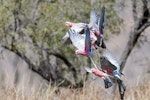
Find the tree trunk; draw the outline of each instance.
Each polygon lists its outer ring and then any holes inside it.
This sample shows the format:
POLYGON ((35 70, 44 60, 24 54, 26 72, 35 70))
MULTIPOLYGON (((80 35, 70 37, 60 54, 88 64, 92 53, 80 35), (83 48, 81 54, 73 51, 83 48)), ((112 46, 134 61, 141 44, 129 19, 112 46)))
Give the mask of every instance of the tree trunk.
MULTIPOLYGON (((136 8, 136 0, 133 0, 133 5, 132 3, 133 11, 132 9, 133 13, 134 23, 134 27, 135 28, 131 29, 129 39, 125 48, 121 56, 120 61, 121 62, 120 65, 121 73, 125 67, 126 62, 133 49, 137 42, 140 36, 145 29, 150 26, 150 22, 148 22, 150 14, 150 10, 148 8, 148 4, 147 6, 148 2, 146 0, 142 0, 143 5, 142 14, 140 15, 142 15, 139 19, 137 16, 137 12, 138 12, 136 8)), ((112 92, 114 97, 113 96, 113 100, 115 96, 116 86, 117 82, 112 88, 112 92)))

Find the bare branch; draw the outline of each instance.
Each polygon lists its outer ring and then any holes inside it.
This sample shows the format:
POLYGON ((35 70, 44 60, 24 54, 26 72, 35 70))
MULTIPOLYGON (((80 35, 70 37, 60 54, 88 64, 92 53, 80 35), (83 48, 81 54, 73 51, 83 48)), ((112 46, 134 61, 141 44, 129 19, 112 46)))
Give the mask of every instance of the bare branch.
MULTIPOLYGON (((120 67, 121 72, 122 72, 125 66, 127 59, 131 53, 139 38, 142 33, 146 28, 150 26, 150 22, 148 22, 149 18, 149 10, 147 5, 147 1, 146 0, 142 0, 143 5, 142 16, 141 15, 140 19, 137 19, 136 3, 136 0, 133 0, 133 11, 132 9, 133 13, 134 21, 135 25, 134 23, 134 27, 130 32, 130 34, 129 39, 125 48, 121 56, 120 62, 121 60, 120 67)), ((113 85, 113 95, 115 95, 115 91, 116 89, 113 85)))
POLYGON ((143 32, 146 28, 150 26, 150 22, 147 22, 137 31, 134 32, 139 33, 143 32))
POLYGON ((121 57, 121 61, 120 59, 121 63, 120 66, 121 64, 121 72, 123 70, 127 59, 129 56, 131 52, 138 40, 143 31, 149 26, 150 26, 150 22, 145 23, 139 30, 132 30, 130 33, 129 41, 128 42, 126 46, 124 51, 123 52, 122 56, 121 57))
POLYGON ((76 70, 73 66, 64 55, 58 54, 60 53, 49 52, 50 55, 53 55, 59 58, 64 61, 64 62, 69 68, 73 73, 74 78, 76 79, 77 78, 77 74, 76 70))
POLYGON ((137 5, 136 0, 133 0, 132 4, 132 8, 134 21, 135 23, 137 19, 137 13, 136 9, 137 5))
POLYGON ((69 59, 65 59, 67 58, 62 55, 58 53, 51 52, 48 54, 53 55, 63 60, 67 66, 72 66, 72 64, 67 60, 69 59))
POLYGON ((140 21, 137 20, 138 23, 135 25, 136 27, 135 26, 136 30, 139 30, 142 26, 143 25, 148 21, 150 13, 149 14, 149 9, 147 4, 148 4, 147 0, 142 0, 143 6, 142 11, 142 15, 139 20, 140 21))
POLYGON ((19 48, 18 50, 14 44, 15 40, 16 41, 13 35, 12 37, 12 41, 10 45, 11 47, 6 46, 8 45, 2 45, 0 46, 16 54, 17 55, 28 64, 29 68, 34 72, 35 72, 45 79, 45 80, 50 81, 50 77, 52 79, 54 78, 52 76, 50 72, 48 76, 48 73, 47 73, 43 70, 39 68, 40 69, 37 69, 38 67, 32 63, 30 59, 23 53, 19 51, 19 48))
POLYGON ((149 26, 150 26, 150 22, 148 22, 149 16, 148 18, 149 14, 149 10, 147 5, 147 1, 146 0, 142 0, 143 6, 143 10, 142 15, 139 20, 138 18, 135 23, 134 28, 135 29, 131 30, 129 40, 121 57, 121 65, 120 63, 121 67, 121 71, 122 71, 125 65, 126 61, 132 50, 137 42, 138 39, 143 31, 149 26))

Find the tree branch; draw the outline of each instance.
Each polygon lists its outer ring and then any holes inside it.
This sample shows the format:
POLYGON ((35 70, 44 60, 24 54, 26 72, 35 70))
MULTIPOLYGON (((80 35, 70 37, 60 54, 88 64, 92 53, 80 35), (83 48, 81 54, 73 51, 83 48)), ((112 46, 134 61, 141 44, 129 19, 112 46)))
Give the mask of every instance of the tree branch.
MULTIPOLYGON (((125 66, 127 60, 132 51, 138 40, 140 36, 145 29, 150 26, 150 22, 148 22, 149 16, 148 18, 149 14, 149 10, 147 6, 147 2, 146 0, 142 0, 143 6, 142 15, 139 20, 138 18, 137 20, 137 16, 136 12, 137 12, 135 8, 136 8, 136 4, 135 1, 137 0, 134 0, 133 3, 133 8, 132 12, 133 10, 134 23, 135 23, 134 27, 130 32, 130 34, 129 39, 125 48, 121 56, 120 62, 121 60, 120 67, 121 72, 122 72, 125 66)), ((112 89, 113 87, 113 94, 115 97, 115 91, 116 89, 113 85, 112 89)))
POLYGON ((150 22, 147 22, 143 25, 142 25, 140 29, 134 32, 138 33, 142 33, 146 28, 150 26, 150 22))
POLYGON ((137 5, 136 0, 133 0, 132 5, 132 9, 134 21, 135 23, 137 19, 137 13, 136 9, 137 5))
POLYGON ((149 9, 147 4, 148 4, 147 0, 142 0, 143 6, 142 11, 142 15, 139 20, 140 21, 136 21, 139 22, 135 25, 136 27, 135 26, 136 30, 139 30, 142 26, 143 25, 148 21, 150 13, 149 15, 149 9))
POLYGON ((13 46, 10 48, 4 45, 2 45, 0 46, 16 54, 17 55, 28 64, 29 68, 34 72, 38 74, 44 79, 48 81, 50 81, 50 76, 49 78, 47 74, 43 74, 45 73, 41 70, 39 69, 35 69, 39 67, 37 67, 33 64, 29 58, 28 58, 16 48, 14 47, 16 46, 13 46))
POLYGON ((150 26, 150 22, 145 23, 139 30, 132 30, 130 33, 129 41, 128 42, 125 48, 125 49, 122 54, 121 58, 120 62, 121 60, 121 65, 120 63, 121 67, 121 72, 123 70, 127 59, 129 56, 131 52, 138 40, 140 36, 145 29, 150 26))
POLYGON ((53 55, 59 58, 64 61, 64 62, 69 68, 73 73, 73 75, 75 79, 77 78, 77 74, 76 70, 73 66, 64 55, 59 54, 59 53, 50 52, 47 54, 53 55))
POLYGON ((150 22, 148 22, 149 10, 147 6, 147 2, 146 0, 142 0, 143 2, 142 1, 143 5, 143 9, 142 12, 143 10, 141 18, 135 22, 134 28, 135 29, 131 30, 130 34, 129 39, 125 48, 125 49, 122 54, 121 57, 120 61, 121 61, 120 65, 121 69, 121 71, 123 70, 127 59, 131 52, 137 42, 137 41, 139 38, 141 34, 146 28, 150 26, 150 22))

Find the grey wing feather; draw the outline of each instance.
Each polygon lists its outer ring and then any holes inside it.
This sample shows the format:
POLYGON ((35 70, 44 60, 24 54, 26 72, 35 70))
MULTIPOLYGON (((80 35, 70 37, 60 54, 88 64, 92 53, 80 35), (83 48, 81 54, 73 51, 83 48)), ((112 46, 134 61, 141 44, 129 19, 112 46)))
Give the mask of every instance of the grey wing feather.
POLYGON ((69 37, 69 33, 67 31, 66 33, 63 37, 62 40, 67 40, 69 37))
POLYGON ((101 34, 103 34, 103 32, 105 21, 104 17, 105 15, 105 7, 103 7, 101 11, 99 22, 99 29, 101 34))
POLYGON ((114 56, 109 50, 105 50, 104 52, 103 50, 102 56, 106 58, 113 66, 117 68, 117 70, 120 70, 120 66, 117 60, 114 56))
POLYGON ((90 22, 95 30, 96 29, 98 28, 98 18, 97 11, 94 9, 92 9, 90 15, 90 22))
POLYGON ((68 34, 69 32, 70 39, 75 47, 79 50, 84 50, 85 44, 85 37, 82 35, 77 33, 75 30, 69 29, 68 34))

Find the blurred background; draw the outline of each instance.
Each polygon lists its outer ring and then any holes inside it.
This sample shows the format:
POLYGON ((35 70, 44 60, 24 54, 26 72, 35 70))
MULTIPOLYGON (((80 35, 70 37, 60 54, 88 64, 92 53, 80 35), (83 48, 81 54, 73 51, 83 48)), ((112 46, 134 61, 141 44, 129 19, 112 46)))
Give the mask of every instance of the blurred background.
MULTIPOLYGON (((120 61, 121 56, 126 48, 130 35, 135 28, 136 24, 136 21, 140 20, 141 16, 143 16, 143 8, 144 4, 142 0, 0 0, 0 43, 0 86, 2 90, 6 85, 10 87, 22 88, 29 93, 31 89, 35 90, 39 90, 39 88, 46 88, 49 84, 53 86, 57 85, 65 87, 72 85, 75 87, 83 87, 85 81, 90 84, 91 82, 98 85, 100 87, 104 88, 102 79, 98 78, 96 80, 92 80, 92 76, 85 72, 83 66, 87 66, 92 67, 92 66, 88 58, 76 55, 75 54, 75 48, 67 41, 62 41, 62 37, 64 36, 68 29, 65 25, 65 21, 78 22, 89 22, 90 18, 90 13, 91 9, 95 8, 98 12, 100 14, 101 9, 104 5, 106 9, 105 14, 105 21, 104 36, 107 48, 117 57, 118 61, 120 61)), ((141 33, 131 53, 128 58, 123 71, 126 85, 131 88, 139 85, 140 84, 148 84, 148 80, 150 76, 150 52, 149 54, 150 46, 150 27, 147 26, 141 33)), ((99 50, 95 50, 94 53, 94 59, 97 65, 101 66, 99 60, 100 55, 99 50)), ((147 0, 147 6, 150 14, 150 2, 147 0)), ((147 16, 147 22, 150 21, 150 15, 147 16)))

